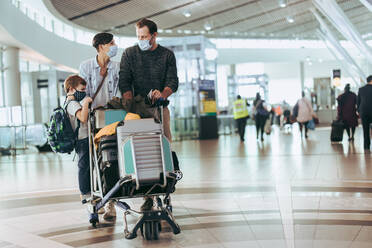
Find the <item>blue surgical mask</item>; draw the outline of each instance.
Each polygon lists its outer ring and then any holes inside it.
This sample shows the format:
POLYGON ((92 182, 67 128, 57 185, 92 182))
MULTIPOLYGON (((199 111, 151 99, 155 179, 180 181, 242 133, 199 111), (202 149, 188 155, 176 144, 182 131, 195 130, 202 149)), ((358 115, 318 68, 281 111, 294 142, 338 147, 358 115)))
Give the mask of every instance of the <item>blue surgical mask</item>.
POLYGON ((75 98, 75 100, 79 102, 83 100, 86 96, 86 92, 84 91, 80 91, 76 90, 74 94, 73 94, 75 98))
POLYGON ((138 40, 138 44, 140 49, 143 51, 149 51, 147 50, 151 49, 152 45, 150 43, 151 37, 150 40, 138 40))
POLYGON ((110 49, 107 53, 107 55, 111 58, 116 56, 118 49, 119 48, 115 45, 111 46, 110 45, 110 49))

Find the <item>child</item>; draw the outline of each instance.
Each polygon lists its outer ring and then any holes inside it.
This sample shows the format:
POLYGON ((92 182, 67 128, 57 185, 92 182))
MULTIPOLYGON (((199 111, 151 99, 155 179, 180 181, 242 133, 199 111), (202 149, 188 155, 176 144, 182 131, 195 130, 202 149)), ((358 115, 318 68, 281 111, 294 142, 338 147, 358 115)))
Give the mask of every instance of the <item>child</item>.
MULTIPOLYGON (((89 152, 88 129, 87 123, 89 111, 89 105, 92 101, 92 98, 88 97, 85 92, 87 84, 83 78, 77 75, 71 75, 65 80, 64 87, 65 91, 67 94, 67 99, 66 110, 71 122, 72 127, 75 131, 80 121, 80 125, 78 133, 78 139, 76 145, 75 150, 79 157, 78 164, 78 173, 79 187, 82 201, 90 197, 91 192, 90 183, 90 175, 89 152)), ((97 213, 104 213, 103 218, 106 220, 111 220, 116 217, 115 205, 111 201, 104 206, 106 207, 97 213)))
POLYGON ((87 124, 89 109, 89 105, 92 101, 91 97, 86 97, 86 81, 82 78, 77 75, 71 75, 65 80, 64 84, 64 88, 67 95, 66 104, 66 111, 70 119, 71 124, 74 131, 79 125, 78 135, 75 150, 78 155, 78 175, 79 187, 81 195, 81 199, 84 200, 90 197, 91 190, 90 185, 90 176, 89 153, 88 128, 87 124))

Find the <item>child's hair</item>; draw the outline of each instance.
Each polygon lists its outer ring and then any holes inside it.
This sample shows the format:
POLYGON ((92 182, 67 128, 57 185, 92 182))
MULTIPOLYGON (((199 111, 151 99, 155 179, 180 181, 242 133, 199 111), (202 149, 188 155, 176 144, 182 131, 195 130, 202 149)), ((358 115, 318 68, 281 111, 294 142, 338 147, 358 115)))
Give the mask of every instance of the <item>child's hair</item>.
POLYGON ((67 77, 64 83, 64 89, 67 94, 71 89, 73 89, 77 87, 81 84, 85 86, 87 84, 85 80, 76 74, 72 75, 69 75, 71 76, 67 77))

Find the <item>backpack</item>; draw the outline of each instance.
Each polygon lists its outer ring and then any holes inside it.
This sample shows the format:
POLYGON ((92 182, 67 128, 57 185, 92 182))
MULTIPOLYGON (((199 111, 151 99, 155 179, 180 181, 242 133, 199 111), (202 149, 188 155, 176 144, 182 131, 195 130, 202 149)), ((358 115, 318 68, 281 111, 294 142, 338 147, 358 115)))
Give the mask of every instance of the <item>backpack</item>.
POLYGON ((70 154, 75 148, 75 146, 78 136, 78 131, 80 126, 80 122, 78 119, 78 124, 76 130, 74 131, 71 125, 69 116, 66 112, 66 108, 68 104, 69 102, 66 104, 64 104, 64 108, 58 107, 52 111, 53 113, 50 118, 49 126, 47 132, 47 136, 48 142, 53 151, 57 153, 66 153, 70 154))

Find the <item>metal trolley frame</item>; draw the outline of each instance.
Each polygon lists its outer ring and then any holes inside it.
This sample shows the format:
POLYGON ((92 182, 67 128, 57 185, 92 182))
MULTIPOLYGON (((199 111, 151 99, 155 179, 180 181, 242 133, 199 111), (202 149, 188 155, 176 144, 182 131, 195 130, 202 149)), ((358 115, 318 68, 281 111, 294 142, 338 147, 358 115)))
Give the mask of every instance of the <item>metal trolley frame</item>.
MULTIPOLYGON (((125 238, 130 239, 137 237, 137 232, 139 228, 143 237, 147 240, 158 240, 161 229, 161 220, 165 220, 171 228, 174 234, 180 233, 180 228, 176 222, 172 212, 172 208, 170 194, 174 192, 176 182, 181 178, 173 171, 166 171, 166 166, 164 160, 164 156, 163 145, 161 145, 162 163, 162 172, 160 181, 147 186, 146 190, 141 190, 143 185, 141 181, 138 177, 136 161, 134 161, 135 167, 135 173, 131 175, 125 175, 121 174, 119 179, 113 187, 104 195, 101 178, 102 174, 99 163, 97 151, 94 144, 94 137, 96 129, 95 123, 96 123, 94 111, 90 111, 88 121, 89 150, 90 162, 91 194, 91 198, 82 202, 87 205, 91 215, 90 222, 94 228, 99 221, 98 214, 98 210, 102 208, 111 199, 118 208, 124 211, 124 230, 125 238), (142 212, 132 209, 124 200, 130 198, 137 198, 139 197, 152 197, 155 201, 155 207, 151 210, 142 212), (130 231, 128 227, 127 215, 132 215, 137 217, 138 219, 134 226, 130 231), (131 189, 129 194, 121 194, 123 187, 128 187, 131 189)), ((149 133, 143 132, 130 134, 126 140, 131 140, 146 135, 154 137, 159 137, 160 143, 165 138, 161 121, 163 114, 163 106, 157 105, 160 115, 160 132, 154 133, 149 133)), ((119 147, 119 139, 117 142, 119 147)))

